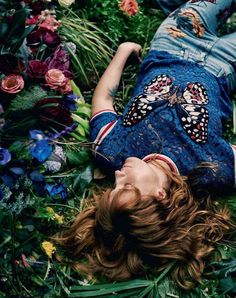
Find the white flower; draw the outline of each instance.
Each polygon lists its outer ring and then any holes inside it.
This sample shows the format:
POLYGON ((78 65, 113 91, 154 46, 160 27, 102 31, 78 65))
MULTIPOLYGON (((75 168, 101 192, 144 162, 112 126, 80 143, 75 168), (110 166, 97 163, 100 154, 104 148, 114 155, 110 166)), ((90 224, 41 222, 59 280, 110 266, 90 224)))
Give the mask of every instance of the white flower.
POLYGON ((68 7, 74 3, 76 1, 74 0, 58 0, 59 5, 64 7, 68 7))
POLYGON ((64 164, 65 166, 66 160, 66 156, 64 152, 62 147, 57 145, 56 144, 53 152, 47 161, 46 160, 43 164, 47 171, 52 172, 50 173, 55 173, 59 171, 64 164))

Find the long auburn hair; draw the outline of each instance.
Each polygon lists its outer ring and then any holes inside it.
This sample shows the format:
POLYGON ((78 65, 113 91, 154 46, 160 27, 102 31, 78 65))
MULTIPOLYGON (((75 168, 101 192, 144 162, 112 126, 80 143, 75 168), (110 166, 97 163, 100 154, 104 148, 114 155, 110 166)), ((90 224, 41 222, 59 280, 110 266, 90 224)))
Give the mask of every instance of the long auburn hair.
POLYGON ((214 248, 214 244, 222 238, 225 233, 229 231, 233 225, 230 220, 229 212, 224 208, 217 211, 215 204, 211 202, 210 196, 205 197, 204 200, 195 200, 187 183, 185 177, 165 171, 171 180, 170 190, 162 201, 154 196, 143 196, 136 187, 120 189, 111 199, 109 196, 111 189, 106 190, 101 197, 95 197, 94 204, 79 214, 70 228, 55 239, 62 245, 67 256, 69 256, 73 267, 91 277, 97 272, 112 280, 124 280, 138 275, 144 272, 147 265, 162 270, 175 261, 172 273, 173 278, 179 286, 185 289, 191 288, 196 282, 200 282, 204 267, 204 259, 214 248), (86 258, 87 262, 82 261, 86 258))

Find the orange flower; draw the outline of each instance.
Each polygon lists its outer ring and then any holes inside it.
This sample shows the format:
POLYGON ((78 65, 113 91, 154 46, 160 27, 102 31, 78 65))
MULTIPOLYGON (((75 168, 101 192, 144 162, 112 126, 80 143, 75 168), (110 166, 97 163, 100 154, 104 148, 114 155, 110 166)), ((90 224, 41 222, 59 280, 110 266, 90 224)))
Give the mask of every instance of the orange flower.
POLYGON ((122 0, 119 6, 120 6, 121 10, 126 14, 129 16, 132 16, 137 14, 139 10, 138 4, 136 0, 122 0))

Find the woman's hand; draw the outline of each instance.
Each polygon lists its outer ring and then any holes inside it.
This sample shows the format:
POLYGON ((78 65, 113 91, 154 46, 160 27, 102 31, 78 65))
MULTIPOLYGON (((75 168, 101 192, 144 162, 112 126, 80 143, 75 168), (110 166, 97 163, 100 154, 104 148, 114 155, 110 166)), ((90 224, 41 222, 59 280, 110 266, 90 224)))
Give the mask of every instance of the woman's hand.
POLYGON ((142 48, 141 45, 133 42, 125 42, 121 44, 120 44, 117 51, 124 52, 128 54, 132 54, 132 53, 136 54, 137 57, 140 57, 141 52, 142 48))
POLYGON ((92 115, 93 115, 100 111, 105 110, 110 110, 114 111, 113 104, 113 97, 110 95, 116 90, 119 85, 120 80, 124 67, 130 64, 138 64, 140 61, 141 45, 131 42, 125 42, 120 45, 117 50, 112 60, 104 73, 101 78, 95 90, 92 100, 92 115))

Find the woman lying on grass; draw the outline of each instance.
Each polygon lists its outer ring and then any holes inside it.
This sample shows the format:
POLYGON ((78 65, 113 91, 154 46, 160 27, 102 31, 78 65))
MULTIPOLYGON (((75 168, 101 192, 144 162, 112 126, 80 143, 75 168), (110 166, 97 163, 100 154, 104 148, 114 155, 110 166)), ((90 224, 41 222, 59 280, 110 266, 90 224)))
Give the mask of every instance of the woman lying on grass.
POLYGON ((222 138, 222 122, 232 114, 232 102, 229 96, 236 84, 235 66, 236 62, 236 33, 217 38, 217 30, 233 12, 235 1, 229 0, 191 0, 175 8, 172 1, 162 1, 158 2, 166 14, 172 11, 156 32, 151 44, 150 51, 142 63, 133 95, 122 116, 118 116, 113 107, 111 92, 118 86, 122 72, 128 58, 132 53, 139 54, 142 46, 131 42, 121 44, 95 90, 92 102, 91 136, 94 146, 96 163, 101 169, 115 174, 115 183, 114 188, 105 192, 101 198, 97 198, 95 204, 79 214, 71 228, 62 235, 61 242, 68 254, 74 260, 74 267, 90 275, 99 273, 113 280, 123 280, 143 273, 147 265, 162 270, 175 260, 175 265, 172 271, 173 278, 182 287, 188 289, 196 282, 200 282, 204 267, 204 259, 214 248, 215 243, 221 239, 233 226, 226 210, 218 210, 210 198, 215 195, 221 195, 235 186, 235 164, 236 148, 222 138), (78 261, 85 258, 89 261, 85 264, 78 261))

